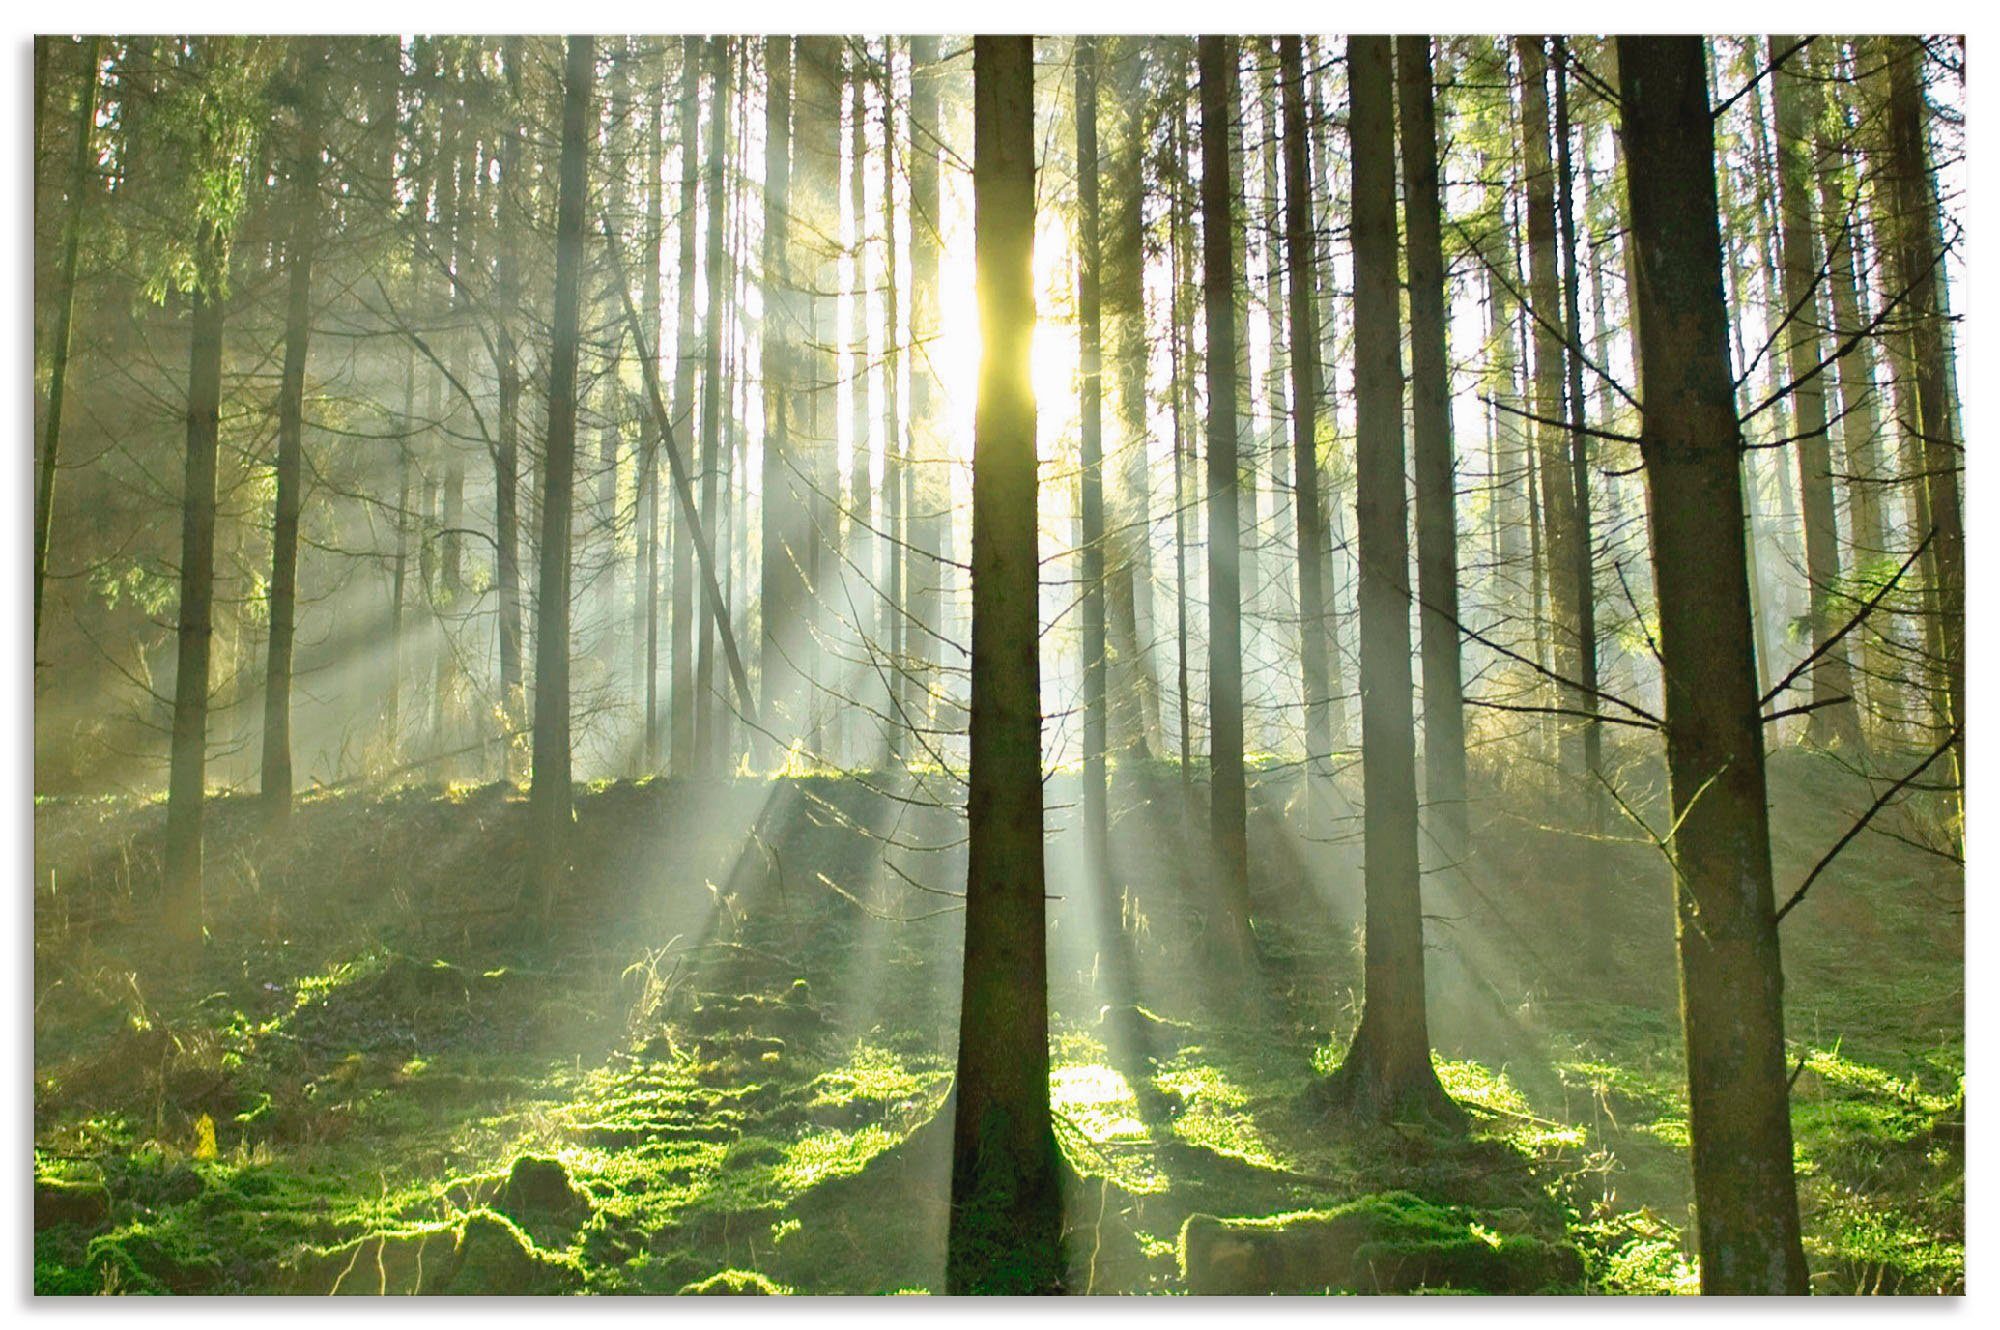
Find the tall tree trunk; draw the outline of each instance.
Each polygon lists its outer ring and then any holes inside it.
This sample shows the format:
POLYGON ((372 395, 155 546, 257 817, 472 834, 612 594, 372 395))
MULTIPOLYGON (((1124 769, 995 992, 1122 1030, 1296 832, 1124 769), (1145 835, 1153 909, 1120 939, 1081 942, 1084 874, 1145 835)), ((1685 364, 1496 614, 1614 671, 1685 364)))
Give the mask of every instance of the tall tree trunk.
POLYGON ((1324 615, 1327 537, 1322 517, 1317 448, 1322 389, 1316 304, 1317 260, 1301 37, 1288 35, 1279 38, 1283 110, 1285 235, 1290 321, 1294 495, 1297 542, 1301 659, 1308 776, 1330 776, 1331 728, 1329 714, 1328 624, 1324 615))
POLYGON ((1029 355, 1035 316, 1032 260, 1034 213, 1033 38, 976 37, 974 41, 974 213, 983 341, 974 441, 972 588, 973 610, 965 955, 956 1082, 947 1290, 953 1294, 1058 1292, 1061 1281, 1059 1159, 1049 1107, 1037 557, 1036 420, 1029 355))
MULTIPOLYGON (((1587 783, 1588 826, 1595 832, 1602 823, 1602 726, 1598 710, 1599 667, 1595 604, 1593 529, 1584 390, 1580 296, 1581 280, 1578 263, 1566 42, 1555 36, 1549 55, 1556 96, 1559 240, 1562 248, 1565 345, 1565 418, 1567 422, 1567 469, 1559 483, 1567 485, 1571 516, 1570 575, 1576 600, 1577 705, 1586 715, 1581 724, 1583 770, 1587 783)), ((1599 930, 1598 936, 1608 942, 1608 935, 1599 930)))
POLYGON ((1390 1118, 1415 1113, 1451 1121, 1457 1116, 1432 1068, 1426 1013, 1411 666, 1408 518, 1402 424, 1403 398, 1398 309, 1395 143, 1390 39, 1350 36, 1347 44, 1353 165, 1353 246, 1355 281, 1356 462, 1364 793, 1365 981, 1363 1016, 1331 1088, 1334 1100, 1362 1118, 1390 1118))
MULTIPOLYGON (((1782 287, 1788 322, 1785 339, 1797 434, 1800 495, 1803 506, 1810 621, 1816 658, 1811 669, 1811 705, 1806 731, 1809 742, 1852 749, 1860 746, 1859 710, 1854 703, 1847 642, 1831 640, 1850 614, 1842 588, 1826 405, 1826 385, 1819 366, 1825 322, 1820 307, 1819 255, 1807 175, 1813 170, 1811 128, 1820 112, 1818 86, 1798 67, 1775 72, 1773 92, 1778 125, 1778 183, 1781 207, 1782 287)), ((1773 51, 1796 47, 1795 37, 1773 36, 1773 51)), ((1802 63, 1802 52, 1791 58, 1802 63)))
MULTIPOLYGON (((94 128, 98 96, 98 37, 86 37, 83 48, 85 79, 79 96, 69 186, 69 209, 65 218, 61 267, 61 288, 44 419, 44 437, 34 519, 34 609, 32 649, 38 647, 53 512, 52 507, 60 444, 66 380, 70 353, 83 212, 94 158, 94 128)), ((42 76, 40 67, 48 41, 37 39, 35 46, 38 66, 36 148, 39 152, 42 76)))
POLYGON ((1145 294, 1145 114, 1138 43, 1126 38, 1098 48, 1110 135, 1101 166, 1107 189, 1102 211, 1101 287, 1104 361, 1113 428, 1112 457, 1124 456, 1122 468, 1112 467, 1118 479, 1107 488, 1104 549, 1109 708, 1106 739, 1115 748, 1143 758, 1160 736, 1160 697, 1150 649, 1156 628, 1152 604, 1152 528, 1149 408, 1147 385, 1150 343, 1145 294))
POLYGON ((1210 822, 1221 879, 1218 884, 1228 932, 1217 940, 1247 956, 1249 941, 1248 861, 1243 725, 1238 434, 1241 360, 1237 348, 1238 289, 1233 217, 1238 176, 1232 168, 1230 125, 1238 113, 1235 38, 1203 35, 1198 42, 1201 117, 1203 285, 1206 326, 1210 736, 1211 756, 1210 822))
MULTIPOLYGON (((699 169, 699 94, 702 40, 691 35, 683 37, 680 97, 677 119, 679 176, 677 306, 672 407, 677 435, 688 439, 694 422, 695 373, 699 362, 696 353, 696 302, 699 169)), ((696 715, 700 696, 697 690, 695 658, 696 625, 693 536, 681 522, 672 525, 670 644, 670 687, 669 764, 672 775, 687 776, 698 770, 696 715)))
MULTIPOLYGON (((1888 556, 1881 502, 1880 414, 1874 380, 1874 337, 1863 335, 1868 317, 1857 266, 1858 198, 1850 198, 1846 189, 1857 184, 1843 111, 1842 132, 1837 140, 1827 132, 1824 120, 1815 126, 1814 158, 1821 164, 1817 173, 1832 319, 1831 333, 1840 351, 1837 360, 1842 468, 1848 502, 1851 569, 1865 574, 1888 556)), ((1894 666, 1883 646, 1886 615, 1859 628, 1860 668, 1869 712, 1879 720, 1892 712, 1893 687, 1889 678, 1894 666)))
MULTIPOLYGON (((1558 258, 1557 179, 1551 151, 1548 87, 1549 62, 1547 38, 1527 35, 1515 39, 1522 80, 1522 126, 1534 380, 1534 436, 1540 485, 1545 582, 1548 589, 1550 669, 1564 681, 1559 706, 1583 712, 1593 699, 1575 686, 1582 676, 1579 619, 1581 585, 1576 577, 1577 516, 1567 433, 1558 422, 1565 419, 1564 359, 1568 342, 1558 258)), ((1564 766, 1574 771, 1583 759, 1579 728, 1565 718, 1555 722, 1564 766)))
POLYGON ((562 136, 559 170, 555 282, 552 313, 547 432, 540 536, 530 825, 542 922, 550 924, 567 865, 571 819, 570 630, 571 534, 575 471, 579 336, 589 141, 594 127, 594 38, 583 36, 566 39, 562 136))
MULTIPOLYGON (((848 321, 845 339, 849 365, 850 447, 845 506, 848 510, 848 564, 842 573, 854 590, 839 601, 842 615, 851 615, 860 656, 868 656, 879 650, 877 604, 880 587, 864 584, 874 576, 876 512, 872 470, 874 416, 870 380, 873 368, 869 342, 869 222, 866 205, 867 133, 866 88, 870 80, 866 38, 854 38, 848 61, 848 201, 852 223, 849 239, 851 281, 848 287, 848 321)), ((871 667, 862 677, 866 708, 880 709, 873 695, 875 673, 871 667)))
POLYGON ((806 589, 802 580, 804 519, 791 466, 791 400, 789 340, 792 329, 788 233, 792 43, 788 37, 765 38, 766 102, 762 282, 765 308, 761 351, 764 418, 762 473, 763 514, 760 537, 761 595, 761 713, 768 731, 757 747, 765 767, 780 763, 792 738, 802 685, 797 663, 803 648, 799 633, 806 589))
POLYGON ((890 665, 885 742, 887 764, 892 770, 901 764, 905 750, 904 733, 910 719, 900 711, 907 699, 905 651, 908 634, 905 572, 908 564, 906 523, 908 472, 904 439, 900 373, 902 358, 898 218, 896 202, 896 36, 886 35, 880 81, 882 104, 882 203, 884 214, 884 369, 883 467, 884 537, 878 547, 878 580, 886 592, 887 652, 890 665))
MULTIPOLYGON (((704 273, 708 288, 704 332, 701 400, 700 509, 702 530, 713 540, 718 528, 717 487, 722 466, 721 447, 724 280, 725 165, 729 110, 730 57, 727 38, 711 37, 708 44, 712 64, 707 171, 707 224, 704 273)), ((723 702, 715 687, 715 619, 722 608, 705 602, 698 618, 695 691, 695 770, 714 775, 720 766, 725 745, 718 740, 723 702)))
POLYGON ((1106 756, 1108 741, 1106 681, 1105 532, 1102 451, 1102 364, 1100 278, 1100 160, 1098 140, 1098 47, 1094 38, 1083 36, 1076 41, 1074 83, 1079 212, 1078 229, 1078 290, 1081 486, 1081 630, 1084 679, 1083 796, 1087 867, 1093 895, 1102 897, 1109 879, 1108 798, 1106 756))
MULTIPOLYGON (((495 556, 502 727, 501 778, 512 786, 520 778, 520 733, 525 719, 519 519, 519 453, 521 377, 513 324, 521 317, 520 246, 521 221, 527 205, 522 154, 524 130, 518 123, 504 130, 499 148, 500 181, 497 203, 499 233, 496 278, 501 315, 496 333, 497 387, 495 469, 495 556)), ((509 103, 519 111, 523 108, 520 83, 525 54, 523 39, 510 36, 503 46, 509 103)))
POLYGON ((937 416, 940 396, 932 361, 932 344, 940 332, 941 154, 940 84, 945 77, 937 37, 911 36, 910 146, 909 165, 911 296, 909 337, 911 345, 907 523, 909 532, 907 594, 910 645, 905 715, 912 726, 923 731, 931 726, 942 685, 938 668, 945 571, 942 561, 948 536, 949 499, 937 416))
POLYGON ((1184 167, 1172 177, 1169 204, 1169 227, 1173 281, 1170 288, 1170 386, 1173 435, 1173 493, 1175 585, 1176 690, 1178 704, 1179 764, 1183 815, 1193 818, 1192 771, 1193 752, 1189 657, 1187 554, 1193 517, 1187 498, 1192 451, 1193 377, 1192 292, 1195 286, 1192 235, 1192 207, 1184 168, 1189 159, 1189 131, 1183 55, 1172 130, 1172 159, 1184 167))
POLYGON ((1436 843, 1445 863, 1458 863, 1467 849, 1466 765, 1460 649, 1456 518, 1444 259, 1430 38, 1403 36, 1396 43, 1410 307, 1412 423, 1422 658, 1425 789, 1436 843))
POLYGON ((224 294, 221 287, 228 264, 226 238, 212 223, 203 222, 196 242, 199 282, 193 294, 179 585, 178 640, 166 834, 163 855, 163 912, 166 929, 185 957, 203 940, 203 824, 214 589, 214 556, 224 294))
POLYGON ((802 608, 806 621, 806 670, 810 686, 801 735, 816 762, 829 759, 827 700, 836 683, 833 663, 818 642, 822 631, 844 606, 838 590, 844 578, 838 461, 837 318, 843 58, 844 38, 818 35, 797 38, 796 101, 791 242, 802 315, 798 355, 794 360, 792 433, 796 443, 794 464, 803 485, 808 518, 804 529, 808 596, 802 608))
POLYGON ((1905 431, 1921 439, 1923 487, 1934 548, 1934 587, 1929 609, 1940 630, 1945 688, 1941 730, 1957 729, 1954 756, 1963 812, 1965 693, 1965 562, 1959 474, 1963 461, 1949 380, 1943 281, 1936 192, 1926 140, 1921 38, 1886 38, 1889 72, 1889 159, 1895 199, 1895 271, 1908 302, 1910 362, 1919 418, 1905 423, 1905 431))
POLYGON ((1782 979, 1772 887, 1763 749, 1743 548, 1740 434, 1729 365, 1715 177, 1714 135, 1702 42, 1696 37, 1618 38, 1620 93, 1636 271, 1643 440, 1663 663, 1682 1014, 1689 1076, 1690 1120, 1702 1289, 1711 1294, 1804 1294, 1808 1277, 1800 1239, 1783 1036, 1782 979))
POLYGON ((293 775, 290 727, 302 472, 303 401, 311 324, 312 267, 318 242, 318 200, 322 110, 320 78, 325 52, 321 41, 304 40, 296 61, 299 126, 293 169, 294 194, 288 257, 288 290, 284 356, 280 387, 263 744, 260 788, 266 814, 275 823, 282 823, 291 812, 293 775))

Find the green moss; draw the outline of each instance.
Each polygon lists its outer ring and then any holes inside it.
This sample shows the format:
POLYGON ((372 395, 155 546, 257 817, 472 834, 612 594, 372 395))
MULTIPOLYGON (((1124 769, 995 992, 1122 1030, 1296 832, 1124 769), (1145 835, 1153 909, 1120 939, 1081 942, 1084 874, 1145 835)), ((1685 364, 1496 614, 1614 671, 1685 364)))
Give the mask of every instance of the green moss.
POLYGON ((755 1296, 788 1295, 792 1293, 791 1289, 776 1283, 758 1272, 734 1269, 727 1269, 704 1279, 686 1284, 677 1291, 682 1295, 751 1295, 755 1296))
POLYGON ((1502 1293, 1523 1293, 1574 1285, 1581 1280, 1582 1262, 1575 1249, 1529 1234, 1503 1232, 1498 1219, 1459 1207, 1434 1204, 1404 1191, 1364 1197, 1334 1208, 1246 1219, 1220 1219, 1206 1215, 1191 1216, 1182 1227, 1178 1253, 1181 1278, 1192 1293, 1406 1292, 1420 1289, 1449 1288, 1502 1293))
POLYGON ((582 1272, 570 1261, 539 1250, 530 1238, 507 1218, 490 1210, 478 1210, 466 1216, 456 1246, 453 1272, 437 1291, 449 1294, 553 1294, 572 1290, 582 1283, 582 1272))

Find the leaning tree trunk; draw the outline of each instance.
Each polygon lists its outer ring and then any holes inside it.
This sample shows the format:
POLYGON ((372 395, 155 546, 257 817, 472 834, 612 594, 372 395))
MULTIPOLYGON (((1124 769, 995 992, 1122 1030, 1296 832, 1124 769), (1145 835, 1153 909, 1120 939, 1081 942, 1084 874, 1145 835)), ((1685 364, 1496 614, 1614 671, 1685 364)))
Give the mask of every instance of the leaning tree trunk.
POLYGON ((1235 40, 1204 35, 1198 45, 1201 110, 1203 285, 1207 338, 1207 469, 1211 787, 1211 834, 1221 876, 1219 887, 1227 931, 1217 940, 1247 956, 1249 937, 1248 866, 1243 728, 1238 430, 1240 419, 1234 185, 1229 126, 1238 113, 1235 40))
MULTIPOLYGON (((61 270, 61 294, 54 337, 44 424, 44 440, 36 498, 34 540, 34 608, 32 648, 38 645, 52 520, 52 509, 68 363, 70 357, 83 206, 94 156, 93 134, 98 96, 98 38, 90 37, 84 42, 85 82, 79 97, 69 189, 70 205, 65 221, 61 270)), ((37 122, 35 145, 39 150, 42 83, 41 65, 48 42, 38 39, 35 44, 38 67, 36 95, 37 122)))
POLYGON ((1414 455, 1418 576, 1421 607, 1425 787, 1435 840, 1444 863, 1458 863, 1467 848, 1466 763, 1459 630, 1455 502, 1442 218, 1429 36, 1397 38, 1411 333, 1412 439, 1414 455))
POLYGON ((1035 314, 1032 255, 1034 224, 1033 38, 979 37, 974 39, 974 216, 983 344, 973 448, 972 653, 965 952, 956 1083, 947 1290, 956 1293, 1054 1293, 1061 1285, 1059 1157, 1050 1114, 1037 582, 1036 413, 1029 362, 1035 314))
POLYGON ((1807 1291, 1793 1168, 1777 926, 1774 914, 1763 749, 1742 532, 1741 442, 1729 361, 1715 177, 1714 135, 1702 42, 1696 37, 1619 38, 1619 75, 1638 306, 1643 458, 1647 476, 1663 670, 1683 1028, 1689 1073, 1690 1127, 1703 1292, 1801 1294, 1807 1291))
POLYGON ((535 884, 544 925, 551 921, 566 865, 571 818, 570 631, 571 526, 575 479, 579 336, 589 138, 593 119, 594 40, 585 36, 567 38, 556 236, 556 266, 553 305, 538 585, 530 826, 534 841, 535 884))
POLYGON ((1458 1116, 1431 1064, 1426 1011, 1411 667, 1408 508, 1404 465, 1391 55, 1386 37, 1349 37, 1347 46, 1353 167, 1354 326, 1357 422, 1356 462, 1364 799, 1365 981, 1363 1017, 1330 1088, 1332 1100, 1365 1120, 1417 1114, 1450 1121, 1458 1116))
POLYGON ((307 40, 299 57, 300 124, 294 164, 294 196, 291 222, 285 348, 280 387, 268 635, 261 789, 266 815, 276 824, 290 816, 293 790, 291 707, 302 472, 303 399, 311 325, 311 278, 318 237, 318 171, 322 137, 319 68, 325 56, 320 43, 307 40))

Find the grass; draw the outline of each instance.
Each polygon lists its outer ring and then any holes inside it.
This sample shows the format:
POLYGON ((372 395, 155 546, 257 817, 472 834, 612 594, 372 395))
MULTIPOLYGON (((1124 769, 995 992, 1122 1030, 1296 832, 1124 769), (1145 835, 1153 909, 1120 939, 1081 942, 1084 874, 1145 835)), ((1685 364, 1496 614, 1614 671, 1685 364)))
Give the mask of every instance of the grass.
MULTIPOLYGON (((36 904, 35 1287, 41 1293, 508 1291, 616 1293, 937 1291, 941 1286, 958 918, 883 869, 884 780, 821 774, 784 783, 612 782, 579 795, 581 860, 558 928, 521 926, 506 873, 526 828, 519 799, 495 787, 325 793, 302 801, 288 845, 263 844, 249 801, 215 801, 208 946, 191 970, 164 952, 144 907, 158 874, 159 805, 37 799, 36 850, 36 904)), ((1206 914, 1175 771, 1120 770, 1114 851, 1137 925, 1138 993, 1108 994, 1083 893, 1053 886, 1051 1099, 1067 1164, 1065 1248, 1078 1291, 1185 1292, 1188 1224, 1229 1251, 1258 1249, 1292 1287, 1687 1293, 1699 1287, 1689 1231, 1686 1115, 1664 867, 1646 844, 1574 838, 1506 772, 1483 772, 1477 893, 1432 887, 1433 1065, 1473 1124, 1463 1137, 1351 1127, 1319 1110, 1310 1089, 1337 1066, 1358 1013, 1359 862, 1354 847, 1302 838, 1283 773, 1252 789, 1259 983, 1194 962, 1206 914), (1584 926, 1607 930, 1611 970, 1563 962, 1589 950, 1584 926)), ((1964 1288, 1963 943, 1956 871, 1894 840, 1861 837, 1785 926, 1797 1166, 1814 1288, 1828 1292, 1950 1292, 1964 1288)), ((1779 884, 1797 880, 1870 796, 1867 785, 1804 753, 1771 762, 1779 884)), ((963 850, 949 815, 922 812, 895 830, 899 869, 940 890, 963 877, 963 850)), ((1054 789, 1049 822, 1060 837, 1077 802, 1054 789)))

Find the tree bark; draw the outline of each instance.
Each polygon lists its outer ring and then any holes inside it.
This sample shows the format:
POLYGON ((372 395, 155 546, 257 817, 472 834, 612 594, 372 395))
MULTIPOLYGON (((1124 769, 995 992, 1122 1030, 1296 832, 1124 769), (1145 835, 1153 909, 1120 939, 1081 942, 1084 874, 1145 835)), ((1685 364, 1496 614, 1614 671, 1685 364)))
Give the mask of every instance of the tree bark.
POLYGON ((1279 39, 1283 126, 1285 249, 1288 274, 1295 522, 1297 539, 1302 695, 1304 706, 1308 780, 1331 775, 1332 734, 1329 713, 1329 633, 1325 614, 1327 533, 1323 522, 1317 449, 1322 386, 1319 352, 1319 317, 1314 304, 1318 284, 1313 182, 1306 114, 1302 38, 1287 34, 1279 39))
MULTIPOLYGON (((672 401, 677 433, 687 439, 695 422, 696 326, 697 237, 699 226, 699 99, 701 39, 690 35, 682 38, 680 99, 677 111, 679 183, 676 334, 672 401)), ((672 524, 670 571, 670 715, 668 741, 669 770, 675 776, 691 775, 697 768, 696 618, 692 535, 678 521, 672 524)))
POLYGON ((1362 733, 1364 786, 1365 987, 1362 1019, 1330 1088, 1335 1101, 1365 1120, 1418 1114, 1451 1122, 1458 1116, 1432 1069, 1426 1013, 1411 666, 1408 518, 1402 425, 1403 395, 1398 312, 1395 139, 1390 41, 1383 37, 1349 37, 1347 47, 1353 168, 1354 317, 1357 424, 1356 444, 1362 733))
POLYGON ((263 742, 261 772, 264 811, 273 824, 282 824, 292 811, 293 773, 290 725, 302 478, 303 399, 311 329, 312 268, 318 241, 319 161, 323 139, 320 69, 326 55, 321 42, 308 39, 300 45, 296 70, 299 123, 295 155, 288 263, 288 290, 284 356, 280 386, 263 742))
POLYGON ((1035 313, 1032 266, 1034 211, 1033 38, 976 37, 974 41, 974 213, 983 341, 974 441, 972 588, 973 597, 966 943, 956 1084, 947 1288, 952 1294, 1058 1292, 1061 1282, 1059 1158, 1050 1115, 1040 705, 1035 406, 1029 365, 1035 313))
MULTIPOLYGON (((1575 686, 1582 676, 1579 617, 1581 586, 1576 576, 1577 515, 1567 432, 1554 423, 1566 418, 1564 372, 1568 338, 1558 261, 1557 178, 1551 151, 1548 87, 1549 62, 1547 38, 1527 35, 1515 39, 1522 80, 1522 128, 1534 382, 1534 419, 1530 432, 1535 441, 1540 482, 1545 584, 1548 589, 1550 669, 1563 680, 1560 706, 1584 712, 1595 700, 1575 686)), ((1575 771, 1583 757, 1578 727, 1568 720, 1552 718, 1565 767, 1575 771)))
POLYGON ((559 170, 555 281, 551 325, 547 442, 545 448, 537 604, 535 693, 530 821, 541 919, 549 925, 567 866, 572 811, 570 699, 569 695, 571 531, 575 476, 579 335, 589 140, 593 129, 594 38, 573 36, 566 40, 562 136, 559 170))
POLYGON ((1695 37, 1619 38, 1619 74, 1639 317, 1643 455, 1647 478, 1663 664, 1682 1011, 1690 1089, 1690 1125, 1703 1293, 1803 1294, 1808 1290, 1797 1206, 1783 1034, 1782 979, 1772 888, 1763 749, 1742 538, 1741 439, 1729 366, 1712 120, 1702 42, 1695 37))
MULTIPOLYGON (((34 612, 31 651, 38 646, 53 513, 54 487, 58 463, 67 372, 70 356, 83 211, 93 160, 94 128, 98 96, 98 38, 93 36, 84 41, 85 80, 79 98, 69 185, 69 209, 65 218, 61 267, 61 287, 44 418, 44 437, 34 519, 34 612)), ((36 39, 35 48, 38 66, 36 151, 40 144, 41 79, 40 68, 49 39, 36 39)))
POLYGON ((226 238, 212 223, 203 221, 196 242, 198 281, 193 294, 183 499, 176 683, 172 730, 167 821, 163 858, 163 913, 166 930, 185 959, 203 940, 203 827, 211 648, 213 632, 214 560, 224 292, 222 286, 228 263, 226 238))
POLYGON ((1203 285, 1206 324, 1209 659, 1211 777, 1210 806, 1211 836, 1220 874, 1219 889, 1228 932, 1218 939, 1247 957, 1250 942, 1242 682, 1238 427, 1240 420, 1236 246, 1233 222, 1237 173, 1232 168, 1230 125, 1238 111, 1235 38, 1203 35, 1198 42, 1201 117, 1203 285))
POLYGON ((1454 462, 1451 429, 1446 290, 1430 38, 1404 36, 1396 39, 1410 308, 1412 423, 1422 664, 1425 788, 1434 838, 1445 863, 1458 863, 1467 849, 1466 765, 1460 645, 1454 462))
POLYGON ((1948 372, 1942 255, 1938 242, 1938 205, 1925 134, 1921 39, 1915 38, 1886 38, 1889 72, 1889 156, 1895 203, 1895 271, 1907 293, 1909 360, 1919 417, 1904 426, 1921 441, 1923 488, 1934 545, 1934 586, 1930 609, 1939 629, 1944 687, 1940 730, 1957 729, 1953 752, 1963 808, 1965 689, 1965 589, 1964 534, 1958 475, 1963 463, 1948 372))
MULTIPOLYGON (((1804 519, 1809 612, 1814 650, 1819 653, 1812 666, 1807 738, 1811 743, 1856 749, 1861 741, 1846 641, 1831 641, 1851 612, 1841 588, 1841 571, 1826 408, 1826 383, 1819 368, 1825 323, 1820 304, 1819 259, 1808 173, 1813 170, 1811 127, 1820 112, 1818 86, 1796 67, 1774 72, 1773 91, 1778 128, 1777 150, 1781 224, 1782 287, 1788 322, 1785 339, 1797 438, 1800 493, 1804 519)), ((1773 51, 1789 49, 1798 43, 1794 37, 1773 36, 1773 51)))
MULTIPOLYGON (((730 63, 727 37, 710 37, 711 76, 706 198, 707 218, 704 272, 708 290, 704 321, 700 423, 701 435, 699 467, 701 529, 712 542, 718 529, 717 492, 723 464, 721 450, 724 275, 725 167, 728 126, 730 63)), ((717 605, 704 603, 698 616, 695 681, 695 770, 712 775, 720 770, 724 745, 719 741, 722 701, 715 687, 715 619, 722 611, 717 605)))
POLYGON ((1083 36, 1076 41, 1074 76, 1079 211, 1078 232, 1078 316, 1080 349, 1081 573, 1081 646, 1084 677, 1083 801, 1086 861, 1093 896, 1102 896, 1108 881, 1108 833, 1105 554, 1102 436, 1102 366, 1100 272, 1100 160, 1098 140, 1098 47, 1094 38, 1083 36))

